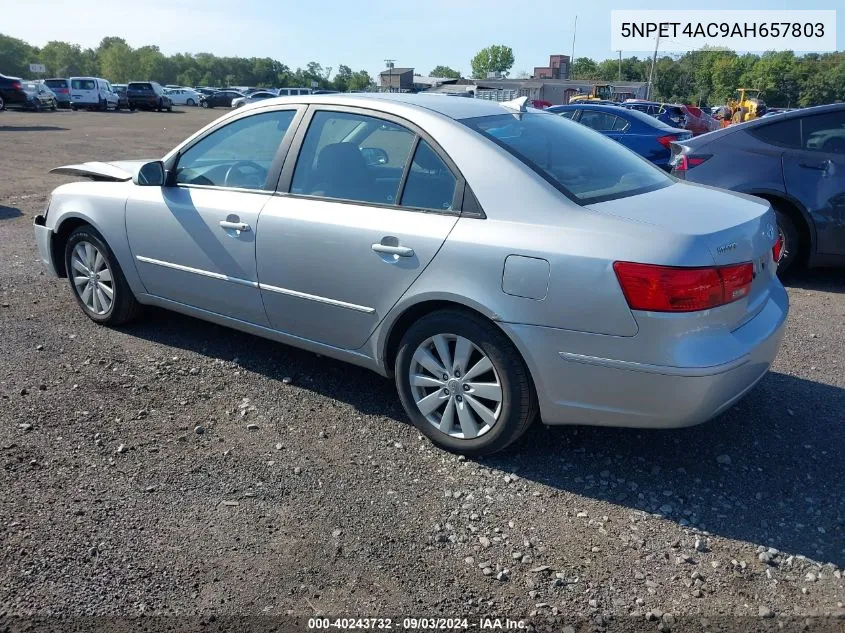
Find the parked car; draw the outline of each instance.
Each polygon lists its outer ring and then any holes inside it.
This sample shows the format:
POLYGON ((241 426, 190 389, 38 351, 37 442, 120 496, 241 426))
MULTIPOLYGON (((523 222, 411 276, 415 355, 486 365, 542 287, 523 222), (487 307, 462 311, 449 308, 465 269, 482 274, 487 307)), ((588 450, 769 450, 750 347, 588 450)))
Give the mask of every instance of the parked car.
POLYGON ((147 110, 155 110, 160 112, 164 110, 172 111, 172 102, 161 85, 153 81, 141 81, 139 82, 130 82, 127 87, 127 96, 130 110, 134 111, 138 109, 147 110))
POLYGON ((171 89, 165 89, 165 93, 174 105, 185 105, 191 107, 198 106, 202 95, 196 91, 190 88, 175 88, 171 89))
POLYGON ((210 95, 219 90, 220 89, 215 88, 205 87, 194 87, 194 90, 202 95, 210 95))
POLYGON ((4 110, 8 106, 26 107, 28 100, 28 96, 23 87, 23 80, 16 77, 7 76, 0 74, 0 111, 4 110))
POLYGON ((118 101, 117 110, 124 109, 129 109, 128 90, 127 84, 112 84, 112 88, 113 92, 117 95, 118 101))
POLYGON ((58 106, 65 108, 71 108, 71 92, 69 79, 63 78, 52 78, 50 79, 45 79, 43 83, 55 94, 58 106))
POLYGON ((576 104, 550 107, 544 111, 560 115, 587 126, 615 140, 665 170, 669 170, 670 142, 692 138, 690 131, 672 127, 644 113, 615 105, 605 105, 583 102, 576 104))
POLYGON ((116 108, 118 104, 118 97, 112 90, 109 82, 105 79, 94 77, 70 77, 71 91, 71 108, 75 110, 80 108, 93 109, 105 111, 111 108, 116 108))
POLYGON ((525 107, 526 97, 507 103, 429 95, 327 95, 275 101, 263 108, 235 109, 157 160, 75 164, 52 171, 111 182, 72 182, 53 190, 47 210, 33 221, 40 257, 48 272, 65 276, 82 311, 97 324, 115 325, 135 317, 141 304, 157 305, 356 364, 394 378, 405 411, 420 431, 447 450, 479 455, 502 449, 520 436, 539 413, 546 424, 590 424, 668 428, 704 422, 734 404, 767 372, 784 334, 789 300, 774 271, 777 234, 772 207, 760 199, 684 184, 587 127, 525 107))
POLYGON ((801 263, 811 266, 845 265, 845 104, 835 104, 797 110, 734 125, 695 139, 673 144, 672 173, 686 180, 758 196, 770 202, 775 209, 779 232, 783 241, 783 253, 778 269, 784 273, 801 263))
POLYGON ((670 104, 634 99, 629 99, 620 104, 624 107, 642 112, 654 117, 672 127, 687 129, 694 135, 699 135, 721 128, 720 123, 708 113, 697 107, 683 104, 670 104))
POLYGON ((252 103, 278 97, 278 95, 272 92, 266 91, 257 91, 245 96, 236 98, 232 100, 231 105, 232 108, 237 108, 252 103))
POLYGON ((233 99, 245 97, 245 95, 239 92, 232 90, 220 90, 209 95, 204 95, 200 101, 200 105, 205 108, 224 107, 231 107, 233 99))
POLYGON ((22 83, 22 87, 27 96, 26 108, 38 111, 45 109, 50 109, 55 111, 58 108, 56 95, 43 83, 34 81, 26 81, 22 83))

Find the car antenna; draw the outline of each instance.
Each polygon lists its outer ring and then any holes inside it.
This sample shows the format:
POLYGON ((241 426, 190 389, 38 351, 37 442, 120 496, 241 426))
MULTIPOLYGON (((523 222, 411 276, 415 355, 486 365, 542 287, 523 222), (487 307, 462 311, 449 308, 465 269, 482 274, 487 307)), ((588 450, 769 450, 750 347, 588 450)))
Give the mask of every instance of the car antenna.
POLYGON ((514 99, 507 101, 501 103, 502 106, 515 111, 520 112, 527 112, 526 104, 528 100, 528 96, 521 96, 514 99))

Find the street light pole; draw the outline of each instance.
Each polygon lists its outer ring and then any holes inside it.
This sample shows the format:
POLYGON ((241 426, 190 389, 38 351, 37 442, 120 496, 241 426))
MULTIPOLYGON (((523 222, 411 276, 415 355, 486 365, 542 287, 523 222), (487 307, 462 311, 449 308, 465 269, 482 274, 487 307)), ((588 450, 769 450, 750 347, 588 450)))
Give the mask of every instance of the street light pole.
POLYGON ((621 64, 622 60, 622 51, 618 50, 619 55, 618 74, 618 81, 621 82, 622 78, 622 68, 621 64))
POLYGON ((392 81, 392 72, 394 65, 395 60, 391 59, 386 59, 384 60, 389 71, 389 78, 388 91, 392 93, 393 92, 392 81))

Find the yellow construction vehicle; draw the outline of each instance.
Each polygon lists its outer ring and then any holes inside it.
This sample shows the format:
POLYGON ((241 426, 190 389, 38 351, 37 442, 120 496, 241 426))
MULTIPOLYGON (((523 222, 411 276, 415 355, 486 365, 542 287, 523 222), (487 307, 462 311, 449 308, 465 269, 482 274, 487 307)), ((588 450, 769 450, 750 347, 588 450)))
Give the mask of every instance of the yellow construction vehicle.
POLYGON ((595 84, 589 94, 580 94, 572 96, 569 100, 569 103, 574 103, 582 101, 615 101, 615 90, 613 86, 608 84, 595 84))
POLYGON ((733 98, 729 99, 726 105, 730 112, 730 123, 739 123, 752 120, 762 116, 766 111, 766 105, 761 97, 762 91, 751 89, 740 88, 735 91, 733 98))

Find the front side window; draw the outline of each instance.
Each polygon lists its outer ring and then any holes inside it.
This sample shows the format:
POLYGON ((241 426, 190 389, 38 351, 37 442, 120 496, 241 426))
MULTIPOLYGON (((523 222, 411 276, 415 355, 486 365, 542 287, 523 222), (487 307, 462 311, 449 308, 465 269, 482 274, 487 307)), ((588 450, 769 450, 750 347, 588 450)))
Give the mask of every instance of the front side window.
POLYGON ((662 171, 616 142, 583 126, 560 117, 539 113, 506 114, 464 119, 463 123, 506 150, 567 196, 582 204, 586 204, 640 194, 671 185, 675 181, 662 171))
POLYGON ((574 116, 576 112, 576 110, 565 110, 567 111, 560 112, 559 115, 563 117, 568 119, 572 119, 574 116))
POLYGON ((416 136, 413 132, 397 124, 373 117, 342 112, 319 111, 314 114, 302 145, 293 175, 290 193, 373 203, 394 204, 405 167, 416 136))
POLYGON ((212 132, 187 150, 179 160, 176 171, 176 183, 187 184, 252 189, 263 189, 278 148, 296 113, 295 109, 261 113, 240 119, 212 132))

